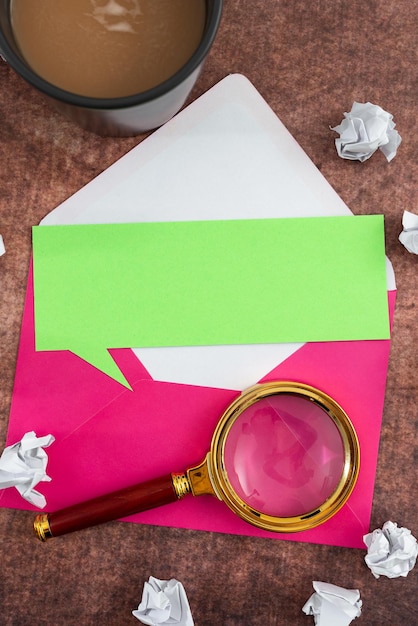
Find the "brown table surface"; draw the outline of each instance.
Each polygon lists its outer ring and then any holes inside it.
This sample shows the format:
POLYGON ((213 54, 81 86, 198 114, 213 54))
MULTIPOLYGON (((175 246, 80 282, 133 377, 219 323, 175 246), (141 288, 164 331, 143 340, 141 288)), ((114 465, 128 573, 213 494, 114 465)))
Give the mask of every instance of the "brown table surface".
MULTIPOLYGON (((398 242, 403 210, 418 211, 417 120, 417 75, 418 5, 415 0, 314 0, 226 0, 219 35, 190 99, 195 99, 228 74, 238 72, 248 77, 348 206, 356 214, 384 213, 385 217, 386 249, 396 272, 398 293, 373 507, 371 530, 390 519, 418 534, 418 501, 416 485, 417 439, 417 364, 418 325, 415 311, 418 288, 418 259, 398 242), (337 125, 354 101, 375 103, 392 113, 403 141, 394 160, 389 164, 380 151, 364 163, 338 159, 329 126, 337 125)), ((176 578, 184 583, 197 626, 297 626, 314 622, 300 610, 311 594, 313 579, 360 590, 364 609, 358 622, 373 626, 418 624, 416 569, 405 578, 375 580, 363 560, 366 551, 114 522, 42 544, 31 536, 32 513, 0 509, 0 625, 86 626, 95 624, 120 625, 138 623, 131 614, 141 599, 143 583, 151 574, 162 579, 176 578)), ((5 443, 31 244, 31 228, 51 210, 145 138, 102 138, 81 130, 52 109, 48 103, 0 60, 0 230, 7 248, 0 260, 0 442, 5 443)))

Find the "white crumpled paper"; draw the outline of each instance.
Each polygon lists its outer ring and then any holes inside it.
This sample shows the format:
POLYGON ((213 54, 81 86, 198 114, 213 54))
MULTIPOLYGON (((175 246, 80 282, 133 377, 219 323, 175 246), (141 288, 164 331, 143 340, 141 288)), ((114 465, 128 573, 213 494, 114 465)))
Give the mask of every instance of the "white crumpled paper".
POLYGON ((46 452, 42 449, 52 444, 55 439, 51 434, 43 437, 37 437, 34 431, 25 434, 20 442, 5 448, 0 458, 0 489, 6 488, 14 486, 19 492, 23 498, 38 508, 44 508, 46 505, 46 500, 44 496, 33 488, 41 481, 51 481, 50 477, 46 475, 46 469, 48 458, 46 452))
POLYGON ((320 626, 348 626, 355 618, 360 616, 362 603, 359 591, 346 589, 332 584, 317 581, 313 581, 313 585, 315 592, 304 605, 302 609, 306 615, 313 615, 315 625, 320 626))
POLYGON ((2 235, 0 233, 0 255, 1 257, 4 253, 5 255, 5 247, 2 235))
POLYGON ((144 583, 142 599, 137 609, 131 612, 141 622, 149 626, 169 625, 188 626, 194 626, 191 611, 183 585, 174 578, 168 581, 160 580, 150 575, 148 582, 144 583))
POLYGON ((415 565, 418 553, 418 546, 416 538, 412 535, 410 530, 402 527, 398 528, 397 524, 389 521, 383 525, 382 529, 377 529, 363 537, 364 542, 369 550, 364 560, 376 578, 382 575, 392 579, 401 576, 406 577, 409 572, 415 565))
POLYGON ((341 135, 334 140, 338 154, 341 158, 364 161, 370 158, 377 149, 381 150, 389 162, 393 159, 401 142, 401 138, 395 127, 393 116, 380 107, 369 102, 365 103, 354 102, 350 113, 344 113, 344 119, 340 125, 330 128, 341 135))
POLYGON ((399 240, 410 253, 418 254, 418 216, 408 211, 404 211, 403 216, 402 222, 403 230, 399 236, 399 240))

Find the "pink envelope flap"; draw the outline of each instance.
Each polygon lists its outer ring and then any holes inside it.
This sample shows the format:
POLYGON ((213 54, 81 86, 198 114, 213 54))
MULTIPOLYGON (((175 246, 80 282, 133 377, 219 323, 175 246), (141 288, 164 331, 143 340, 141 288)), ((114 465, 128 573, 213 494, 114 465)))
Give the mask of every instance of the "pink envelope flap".
MULTIPOLYGON (((235 391, 154 381, 130 349, 113 350, 112 354, 133 388, 131 392, 69 352, 36 352, 34 347, 33 283, 30 273, 24 311, 6 446, 18 442, 27 431, 34 430, 38 436, 53 434, 56 441, 47 449, 49 461, 47 471, 52 480, 37 485, 47 500, 47 510, 52 511, 80 501, 158 476, 183 471, 201 461, 209 450, 213 432, 222 413, 239 392, 235 391)), ((226 505, 212 496, 186 497, 178 502, 130 517, 132 522, 361 548, 365 547, 362 538, 369 528, 390 346, 389 340, 306 344, 265 376, 262 381, 287 379, 306 383, 323 390, 340 403, 352 420, 359 438, 361 451, 361 468, 356 486, 346 505, 332 518, 317 528, 299 533, 281 534, 260 530, 242 521, 230 511, 226 505)), ((0 506, 21 509, 36 510, 12 488, 0 491, 0 506)), ((388 292, 391 321, 393 317, 396 292, 388 292)))

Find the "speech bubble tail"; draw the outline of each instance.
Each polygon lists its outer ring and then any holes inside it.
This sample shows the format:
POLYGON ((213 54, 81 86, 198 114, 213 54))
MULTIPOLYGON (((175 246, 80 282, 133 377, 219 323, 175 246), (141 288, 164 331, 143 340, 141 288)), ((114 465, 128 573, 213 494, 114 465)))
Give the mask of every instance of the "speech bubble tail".
POLYGON ((96 347, 83 346, 82 348, 75 347, 69 348, 71 352, 108 376, 132 391, 132 388, 108 351, 99 349, 96 347))

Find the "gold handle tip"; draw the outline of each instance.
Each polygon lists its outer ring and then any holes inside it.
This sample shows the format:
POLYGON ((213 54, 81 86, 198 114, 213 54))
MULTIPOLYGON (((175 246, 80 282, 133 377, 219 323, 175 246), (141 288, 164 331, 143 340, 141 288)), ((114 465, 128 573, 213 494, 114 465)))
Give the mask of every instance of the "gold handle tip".
POLYGON ((176 495, 178 499, 180 499, 189 493, 191 493, 191 487, 187 477, 184 473, 174 473, 170 475, 172 480, 174 490, 176 495))
POLYGON ((52 535, 49 523, 49 518, 48 514, 38 514, 35 518, 33 525, 34 532, 36 537, 44 543, 48 538, 52 537, 52 535))

